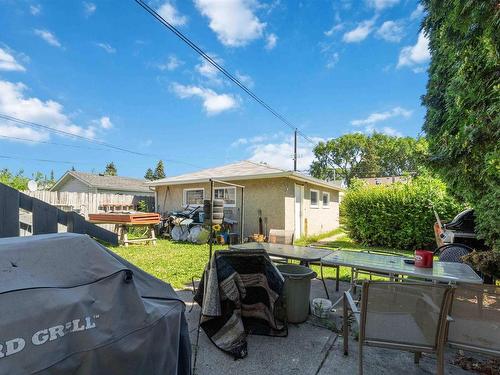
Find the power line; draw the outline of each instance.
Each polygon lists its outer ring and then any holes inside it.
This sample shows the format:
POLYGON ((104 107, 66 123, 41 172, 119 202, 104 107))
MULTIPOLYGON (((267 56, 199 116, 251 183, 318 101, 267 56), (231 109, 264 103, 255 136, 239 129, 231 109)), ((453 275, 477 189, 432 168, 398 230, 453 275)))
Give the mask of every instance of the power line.
POLYGON ((93 163, 83 162, 66 161, 56 160, 46 159, 26 158, 17 156, 7 155, 0 155, 0 158, 3 159, 22 160, 31 161, 46 162, 51 163, 68 164, 72 165, 85 164, 91 164, 93 163))
POLYGON ((0 135, 0 139, 1 138, 20 141, 25 142, 37 143, 48 144, 66 147, 79 148, 94 150, 104 151, 106 149, 87 146, 79 145, 73 145, 55 142, 46 141, 40 140, 34 140, 26 138, 10 136, 0 135))
POLYGON ((34 128, 42 128, 51 132, 58 133, 58 134, 80 139, 88 142, 93 143, 99 144, 106 147, 133 154, 138 155, 147 156, 145 154, 127 149, 88 137, 83 136, 48 126, 20 119, 15 117, 0 113, 0 119, 3 119, 34 128))
MULTIPOLYGON (((140 152, 131 150, 123 147, 111 144, 92 138, 72 133, 49 126, 20 119, 6 114, 0 113, 0 119, 2 119, 33 128, 41 128, 54 133, 75 138, 115 150, 139 156, 161 159, 167 162, 187 165, 195 168, 199 168, 201 167, 191 163, 168 158, 164 158, 160 155, 140 152)), ((1 136, 4 138, 9 138, 34 142, 47 143, 51 143, 44 141, 37 141, 25 139, 19 137, 1 136)), ((61 146, 65 144, 57 144, 61 146)), ((66 144, 65 146, 72 146, 66 144)), ((77 147, 79 146, 75 145, 73 146, 77 147)))
POLYGON ((315 142, 301 131, 282 115, 275 110, 262 99, 248 88, 232 74, 220 65, 185 35, 162 17, 152 8, 142 0, 134 0, 143 8, 178 37, 213 66, 239 87, 253 99, 265 108, 285 125, 295 131, 307 141, 315 145, 315 142))

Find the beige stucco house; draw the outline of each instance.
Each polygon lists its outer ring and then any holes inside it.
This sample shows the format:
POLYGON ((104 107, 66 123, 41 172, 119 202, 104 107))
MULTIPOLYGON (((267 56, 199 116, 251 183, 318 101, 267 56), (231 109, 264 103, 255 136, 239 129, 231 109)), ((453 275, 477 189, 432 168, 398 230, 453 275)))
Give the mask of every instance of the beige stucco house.
MULTIPOLYGON (((244 203, 243 232, 244 238, 259 231, 259 216, 262 220, 264 229, 268 233, 269 229, 282 229, 294 231, 294 238, 331 231, 339 226, 339 193, 343 189, 330 183, 297 172, 289 171, 250 161, 242 161, 231 164, 150 182, 155 188, 157 211, 161 213, 177 210, 188 205, 203 205, 203 199, 210 199, 210 187, 209 178, 229 182, 244 186, 244 203)), ((241 197, 241 189, 215 183, 214 197, 225 199, 225 216, 240 221, 241 197)))

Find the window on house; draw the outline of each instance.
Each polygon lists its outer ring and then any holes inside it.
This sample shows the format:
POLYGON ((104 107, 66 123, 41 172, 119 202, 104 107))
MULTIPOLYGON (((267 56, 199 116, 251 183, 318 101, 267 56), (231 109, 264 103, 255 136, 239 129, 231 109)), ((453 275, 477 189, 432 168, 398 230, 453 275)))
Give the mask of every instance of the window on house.
POLYGON ((317 208, 318 206, 319 195, 319 191, 315 190, 310 190, 310 206, 314 208, 317 208))
POLYGON ((203 205, 204 195, 204 189, 184 189, 184 205, 203 205))
POLYGON ((326 192, 323 192, 322 195, 322 202, 323 208, 328 208, 330 204, 330 193, 326 192))
POLYGON ((236 203, 236 188, 234 187, 225 187, 223 188, 215 188, 214 191, 214 195, 215 199, 223 199, 226 207, 235 207, 236 203))

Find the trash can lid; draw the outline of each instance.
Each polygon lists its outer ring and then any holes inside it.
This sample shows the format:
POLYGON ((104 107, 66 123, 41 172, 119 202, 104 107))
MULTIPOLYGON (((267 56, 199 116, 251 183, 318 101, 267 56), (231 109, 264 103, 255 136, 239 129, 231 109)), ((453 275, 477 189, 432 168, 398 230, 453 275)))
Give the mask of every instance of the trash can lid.
POLYGON ((276 266, 280 272, 285 278, 296 279, 311 279, 317 276, 316 272, 309 268, 301 265, 293 264, 281 264, 276 266))

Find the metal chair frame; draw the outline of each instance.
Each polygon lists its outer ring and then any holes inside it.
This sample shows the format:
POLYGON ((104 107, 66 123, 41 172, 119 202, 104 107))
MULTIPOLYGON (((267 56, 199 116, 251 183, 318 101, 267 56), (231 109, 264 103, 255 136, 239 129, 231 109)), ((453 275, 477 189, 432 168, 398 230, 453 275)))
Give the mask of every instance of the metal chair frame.
POLYGON ((436 334, 435 346, 426 346, 397 343, 388 341, 368 340, 365 339, 368 295, 370 285, 375 282, 365 281, 362 287, 362 292, 359 310, 350 293, 344 291, 343 302, 343 341, 344 355, 348 355, 348 347, 349 325, 348 321, 350 308, 359 326, 359 339, 358 372, 359 375, 363 375, 363 346, 370 346, 409 351, 414 353, 414 362, 418 363, 422 352, 431 353, 435 353, 437 357, 437 375, 444 375, 444 348, 446 340, 448 316, 453 298, 454 287, 450 286, 416 283, 376 282, 391 285, 422 286, 431 288, 434 287, 446 288, 444 295, 442 300, 436 334))

